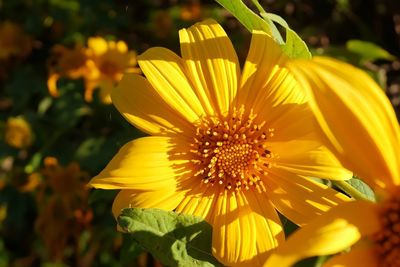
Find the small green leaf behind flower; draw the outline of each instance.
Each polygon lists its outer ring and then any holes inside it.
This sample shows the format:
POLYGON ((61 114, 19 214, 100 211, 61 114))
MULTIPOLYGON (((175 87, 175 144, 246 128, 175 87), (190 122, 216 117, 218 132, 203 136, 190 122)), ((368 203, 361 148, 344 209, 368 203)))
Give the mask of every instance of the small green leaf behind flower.
POLYGON ((311 59, 311 54, 306 44, 295 31, 292 30, 284 19, 278 15, 271 13, 262 12, 261 15, 264 19, 267 19, 276 23, 283 27, 285 29, 286 33, 285 43, 282 45, 282 49, 287 56, 294 59, 311 59))
POLYGON ((371 42, 364 41, 360 40, 349 40, 346 44, 346 48, 350 51, 360 56, 362 62, 371 61, 373 61, 381 59, 392 61, 396 59, 397 58, 379 46, 371 42))
POLYGON ((254 30, 259 30, 264 31, 272 36, 276 42, 280 44, 285 54, 291 58, 298 59, 311 59, 311 54, 306 44, 299 36, 296 32, 291 29, 283 18, 275 14, 266 12, 258 2, 257 0, 252 1, 259 10, 261 17, 255 13, 240 0, 216 0, 218 3, 230 12, 251 32, 254 30), (274 23, 277 23, 285 29, 286 37, 284 42, 281 35, 274 23))
POLYGON ((345 181, 335 181, 333 184, 341 189, 345 192, 350 196, 356 199, 361 200, 368 200, 374 202, 376 201, 375 193, 373 191, 367 184, 357 177, 353 175, 353 178, 345 181))
POLYGON ((212 227, 201 218, 189 215, 178 214, 174 212, 155 209, 128 208, 123 210, 118 219, 119 226, 126 232, 147 251, 164 264, 170 266, 222 266, 212 255, 211 251, 212 231, 212 227))
POLYGON ((353 177, 352 179, 345 181, 348 183, 353 187, 359 191, 361 193, 369 200, 373 201, 374 203, 376 200, 375 195, 372 189, 364 182, 360 179, 356 177, 353 177))
POLYGON ((218 3, 234 15, 250 32, 254 30, 259 30, 264 31, 271 34, 270 28, 265 20, 264 20, 250 9, 240 0, 216 0, 218 3))

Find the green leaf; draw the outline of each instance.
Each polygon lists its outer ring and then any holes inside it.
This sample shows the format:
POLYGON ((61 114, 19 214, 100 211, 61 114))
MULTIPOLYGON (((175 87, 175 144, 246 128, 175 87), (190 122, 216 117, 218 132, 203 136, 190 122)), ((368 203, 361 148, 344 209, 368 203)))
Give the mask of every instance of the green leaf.
POLYGON ((154 209, 128 208, 130 209, 124 209, 118 219, 119 224, 123 230, 131 234, 134 239, 146 250, 150 252, 154 257, 158 259, 164 264, 170 266, 222 266, 212 255, 211 251, 212 231, 211 226, 202 219, 194 216, 178 214, 173 212, 154 209))
POLYGON ((264 20, 245 5, 242 1, 238 0, 216 0, 218 3, 230 12, 251 32, 254 30, 261 30, 266 32, 271 33, 270 27, 265 20, 264 20))
POLYGON ((351 179, 345 181, 361 193, 368 199, 375 202, 376 200, 375 195, 373 191, 368 185, 358 178, 354 177, 351 179))
POLYGON ((394 60, 397 58, 379 46, 373 43, 365 41, 359 40, 349 40, 346 44, 346 48, 350 51, 355 53, 361 56, 363 62, 364 61, 372 61, 380 59, 390 60, 394 60))
POLYGON ((292 30, 283 18, 278 15, 270 13, 261 13, 261 16, 265 19, 278 23, 281 26, 285 28, 286 32, 286 39, 285 44, 282 45, 282 49, 286 55, 291 58, 298 59, 311 59, 311 54, 305 42, 300 38, 296 32, 292 30))
POLYGON ((128 235, 124 235, 123 237, 123 241, 120 254, 120 261, 123 266, 129 266, 133 265, 135 259, 143 252, 143 248, 140 245, 132 236, 128 235))

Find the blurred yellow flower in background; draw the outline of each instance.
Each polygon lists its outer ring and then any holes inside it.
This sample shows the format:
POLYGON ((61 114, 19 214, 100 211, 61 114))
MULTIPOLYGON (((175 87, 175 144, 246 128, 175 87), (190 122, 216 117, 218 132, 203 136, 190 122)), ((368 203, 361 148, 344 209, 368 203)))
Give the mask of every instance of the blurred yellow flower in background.
POLYGON ((281 246, 267 262, 265 267, 290 266, 300 259, 313 256, 335 254, 353 246, 350 251, 331 258, 323 266, 328 267, 400 267, 400 128, 394 111, 390 102, 381 88, 364 72, 348 64, 327 58, 316 58, 312 61, 294 61, 288 66, 311 96, 311 106, 320 124, 320 129, 325 135, 325 143, 343 164, 367 182, 374 190, 377 197, 377 203, 365 201, 356 201, 335 207, 292 235, 286 243, 281 246))
POLYGON ((77 79, 86 77, 90 76, 90 74, 95 67, 89 59, 87 55, 86 49, 80 45, 77 45, 73 48, 69 48, 61 45, 57 45, 53 47, 51 56, 49 60, 49 74, 47 82, 49 93, 56 98, 59 94, 57 87, 57 82, 61 77, 65 77, 71 79, 77 79))
POLYGON ((111 104, 110 93, 116 82, 120 81, 124 73, 140 73, 139 69, 135 67, 136 63, 136 53, 128 49, 126 43, 122 41, 107 41, 100 37, 93 37, 88 39, 88 47, 84 47, 79 45, 71 49, 60 45, 55 46, 51 57, 49 61, 49 74, 47 82, 49 93, 55 97, 59 95, 57 87, 57 81, 63 77, 71 79, 78 79, 82 78, 84 80, 85 92, 84 97, 87 102, 91 102, 93 98, 93 93, 95 89, 100 89, 99 97, 103 103, 111 104))
POLYGON ((24 118, 20 117, 9 117, 6 123, 4 138, 6 143, 11 146, 20 149, 27 148, 32 144, 33 140, 33 133, 30 125, 24 118))
MULTIPOLYGON (((74 253, 79 254, 79 248, 75 247, 69 248, 72 244, 77 244, 83 232, 90 230, 90 223, 94 214, 88 205, 88 189, 86 185, 88 174, 80 169, 78 163, 70 163, 65 167, 59 164, 57 159, 53 157, 47 157, 44 161, 44 166, 41 172, 44 177, 36 195, 38 209, 38 216, 35 222, 35 228, 41 237, 46 247, 50 254, 51 259, 60 261, 66 257, 66 251, 68 248, 74 253)), ((98 247, 94 245, 90 250, 96 251, 98 247)))
POLYGON ((0 60, 7 60, 13 57, 20 58, 24 58, 30 54, 32 49, 33 43, 33 39, 28 35, 24 31, 19 25, 9 21, 0 22, 0 60))
MULTIPOLYGON (((66 167, 61 166, 56 158, 52 157, 46 157, 44 161, 44 167, 41 172, 46 178, 46 184, 51 188, 55 195, 60 198, 63 203, 68 207, 72 207, 76 204, 83 204, 81 202, 75 203, 75 199, 82 200, 86 198, 88 193, 85 187, 85 181, 88 177, 88 174, 80 169, 80 166, 76 162, 71 163, 66 167)), ((76 206, 76 208, 80 206, 79 205, 76 206)))
POLYGON ((91 76, 87 77, 86 85, 85 98, 87 101, 91 101, 93 89, 100 88, 100 98, 103 103, 111 103, 110 93, 112 88, 120 81, 124 73, 140 73, 139 68, 136 68, 136 54, 134 51, 130 51, 126 43, 122 41, 107 41, 100 37, 93 37, 88 39, 88 47, 87 52, 90 59, 96 67, 91 76))
POLYGON ((41 175, 38 173, 35 172, 28 175, 27 175, 25 183, 19 186, 18 188, 20 192, 32 192, 38 187, 39 187, 42 181, 41 175))
POLYGON ((180 11, 180 16, 182 20, 189 21, 193 21, 198 20, 201 18, 202 14, 202 7, 200 1, 196 0, 197 1, 192 1, 183 6, 180 11))
POLYGON ((221 26, 213 20, 207 20, 179 32, 182 58, 166 48, 151 48, 138 57, 138 63, 147 78, 133 74, 125 75, 117 88, 111 94, 114 105, 130 123, 152 136, 138 139, 125 144, 103 171, 90 182, 93 187, 107 189, 122 189, 114 201, 113 212, 116 218, 125 207, 157 208, 201 216, 213 226, 212 251, 218 260, 228 266, 260 266, 271 251, 284 241, 284 234, 277 210, 297 224, 304 225, 312 218, 349 199, 325 185, 313 181, 308 176, 342 180, 350 178, 351 174, 341 166, 335 157, 323 146, 314 130, 316 122, 307 104, 307 100, 297 82, 284 65, 288 59, 271 37, 263 32, 253 32, 249 53, 242 73, 233 45, 221 26))

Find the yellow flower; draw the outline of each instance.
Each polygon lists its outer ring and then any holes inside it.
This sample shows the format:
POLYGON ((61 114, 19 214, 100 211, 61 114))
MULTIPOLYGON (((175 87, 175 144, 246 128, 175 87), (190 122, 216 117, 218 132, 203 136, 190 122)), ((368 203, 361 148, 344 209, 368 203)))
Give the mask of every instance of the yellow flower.
POLYGON ((115 42, 113 41, 107 41, 99 37, 94 37, 88 39, 88 48, 77 45, 73 50, 57 44, 53 49, 53 54, 49 62, 49 75, 47 83, 50 94, 55 97, 58 96, 57 81, 62 77, 66 77, 70 79, 78 79, 83 78, 85 85, 85 100, 91 102, 93 98, 93 91, 100 87, 100 98, 102 102, 111 104, 110 93, 116 82, 119 82, 125 72, 139 73, 139 68, 135 68, 136 62, 136 52, 128 50, 126 43, 122 41, 115 42))
POLYGON ((26 120, 21 117, 9 117, 6 123, 5 132, 5 142, 9 145, 16 148, 20 149, 25 148, 31 145, 33 141, 33 134, 31 128, 29 124, 26 120))
POLYGON ((89 59, 87 55, 86 49, 80 45, 78 45, 71 49, 61 45, 57 45, 53 47, 51 57, 49 61, 49 75, 47 83, 49 92, 53 97, 57 97, 59 95, 57 87, 57 82, 61 77, 65 77, 71 79, 78 79, 90 76, 96 66, 89 59))
POLYGON ((180 16, 182 20, 187 21, 192 21, 200 19, 202 15, 202 7, 200 1, 192 1, 181 8, 180 12, 180 16))
POLYGON ((254 32, 247 59, 242 72, 232 44, 221 26, 210 19, 179 32, 182 58, 166 48, 151 48, 138 57, 138 63, 146 77, 127 73, 112 94, 113 104, 130 123, 152 136, 137 139, 126 144, 99 175, 90 182, 93 187, 107 189, 122 189, 113 203, 113 212, 116 217, 124 207, 157 208, 201 216, 213 226, 212 251, 223 264, 257 266, 263 263, 270 250, 278 246, 285 238, 277 210, 296 223, 302 225, 315 216, 340 203, 346 202, 347 198, 326 186, 316 182, 306 176, 337 179, 347 179, 350 175, 321 143, 314 131, 315 121, 306 99, 297 82, 283 65, 288 60, 279 47, 269 36, 262 32, 254 32))
POLYGON ((91 59, 94 63, 98 71, 94 73, 87 79, 85 95, 85 99, 89 101, 92 99, 92 92, 96 87, 100 87, 100 99, 105 103, 111 103, 110 93, 115 84, 120 81, 124 73, 140 73, 139 69, 135 67, 136 63, 136 53, 129 50, 125 42, 121 41, 107 41, 100 37, 94 37, 88 39, 88 53, 91 59))
POLYGON ((46 157, 44 161, 44 167, 41 173, 47 178, 46 181, 48 185, 56 195, 60 197, 65 204, 65 206, 73 206, 74 199, 82 199, 86 198, 87 192, 84 185, 88 174, 80 169, 80 167, 77 163, 73 162, 66 167, 61 166, 56 158, 50 157, 46 157))
POLYGON ((23 58, 29 55, 32 49, 33 42, 31 37, 28 36, 19 25, 8 21, 0 23, 0 60, 6 60, 12 57, 23 58))
POLYGON ((41 184, 42 182, 41 175, 38 173, 32 173, 28 175, 27 176, 24 184, 20 185, 18 188, 20 192, 32 192, 38 188, 41 184))
POLYGON ((325 142, 345 166, 359 175, 375 189, 378 199, 377 203, 358 201, 344 204, 334 208, 291 236, 286 244, 279 248, 266 264, 267 267, 290 266, 299 259, 316 255, 334 254, 354 245, 350 252, 333 257, 323 266, 348 267, 396 267, 400 265, 400 129, 392 106, 383 91, 367 74, 356 68, 332 59, 322 58, 317 58, 312 61, 305 62, 301 61, 290 63, 289 67, 312 97, 312 108, 316 115, 321 126, 321 131, 326 135, 325 142))
POLYGON ((76 244, 81 236, 83 230, 88 231, 91 235, 90 224, 93 216, 93 212, 88 205, 88 189, 86 185, 88 174, 81 170, 77 163, 71 163, 65 167, 59 164, 57 159, 52 157, 46 157, 44 161, 44 167, 41 171, 44 177, 43 181, 40 185, 39 189, 35 195, 37 201, 38 215, 35 221, 35 229, 41 238, 49 254, 49 258, 55 261, 61 261, 65 260, 67 250, 74 256, 83 254, 77 249, 71 249, 70 243, 76 244))

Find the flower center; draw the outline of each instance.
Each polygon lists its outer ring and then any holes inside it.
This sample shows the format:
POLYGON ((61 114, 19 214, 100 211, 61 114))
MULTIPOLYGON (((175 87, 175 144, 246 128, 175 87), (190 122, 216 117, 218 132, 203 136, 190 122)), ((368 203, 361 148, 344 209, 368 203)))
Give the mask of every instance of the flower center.
POLYGON ((259 190, 263 190, 264 187, 261 178, 268 174, 267 170, 271 167, 272 152, 268 150, 265 142, 268 138, 273 136, 274 129, 264 127, 266 122, 256 123, 255 120, 256 116, 251 111, 249 115, 245 115, 243 107, 239 110, 235 110, 228 116, 224 118, 210 117, 212 118, 203 118, 197 127, 191 152, 195 155, 193 162, 198 166, 198 170, 194 175, 201 178, 203 183, 209 186, 217 185, 222 186, 227 190, 237 190, 244 189, 249 190, 252 186, 259 190))
POLYGON ((114 62, 108 61, 104 61, 99 68, 102 73, 114 79, 114 78, 119 72, 120 71, 118 67, 114 62))
POLYGON ((400 194, 396 194, 391 198, 383 203, 380 213, 381 213, 381 221, 382 227, 380 232, 376 233, 373 237, 373 239, 377 245, 377 251, 381 260, 380 267, 400 267, 400 194))

